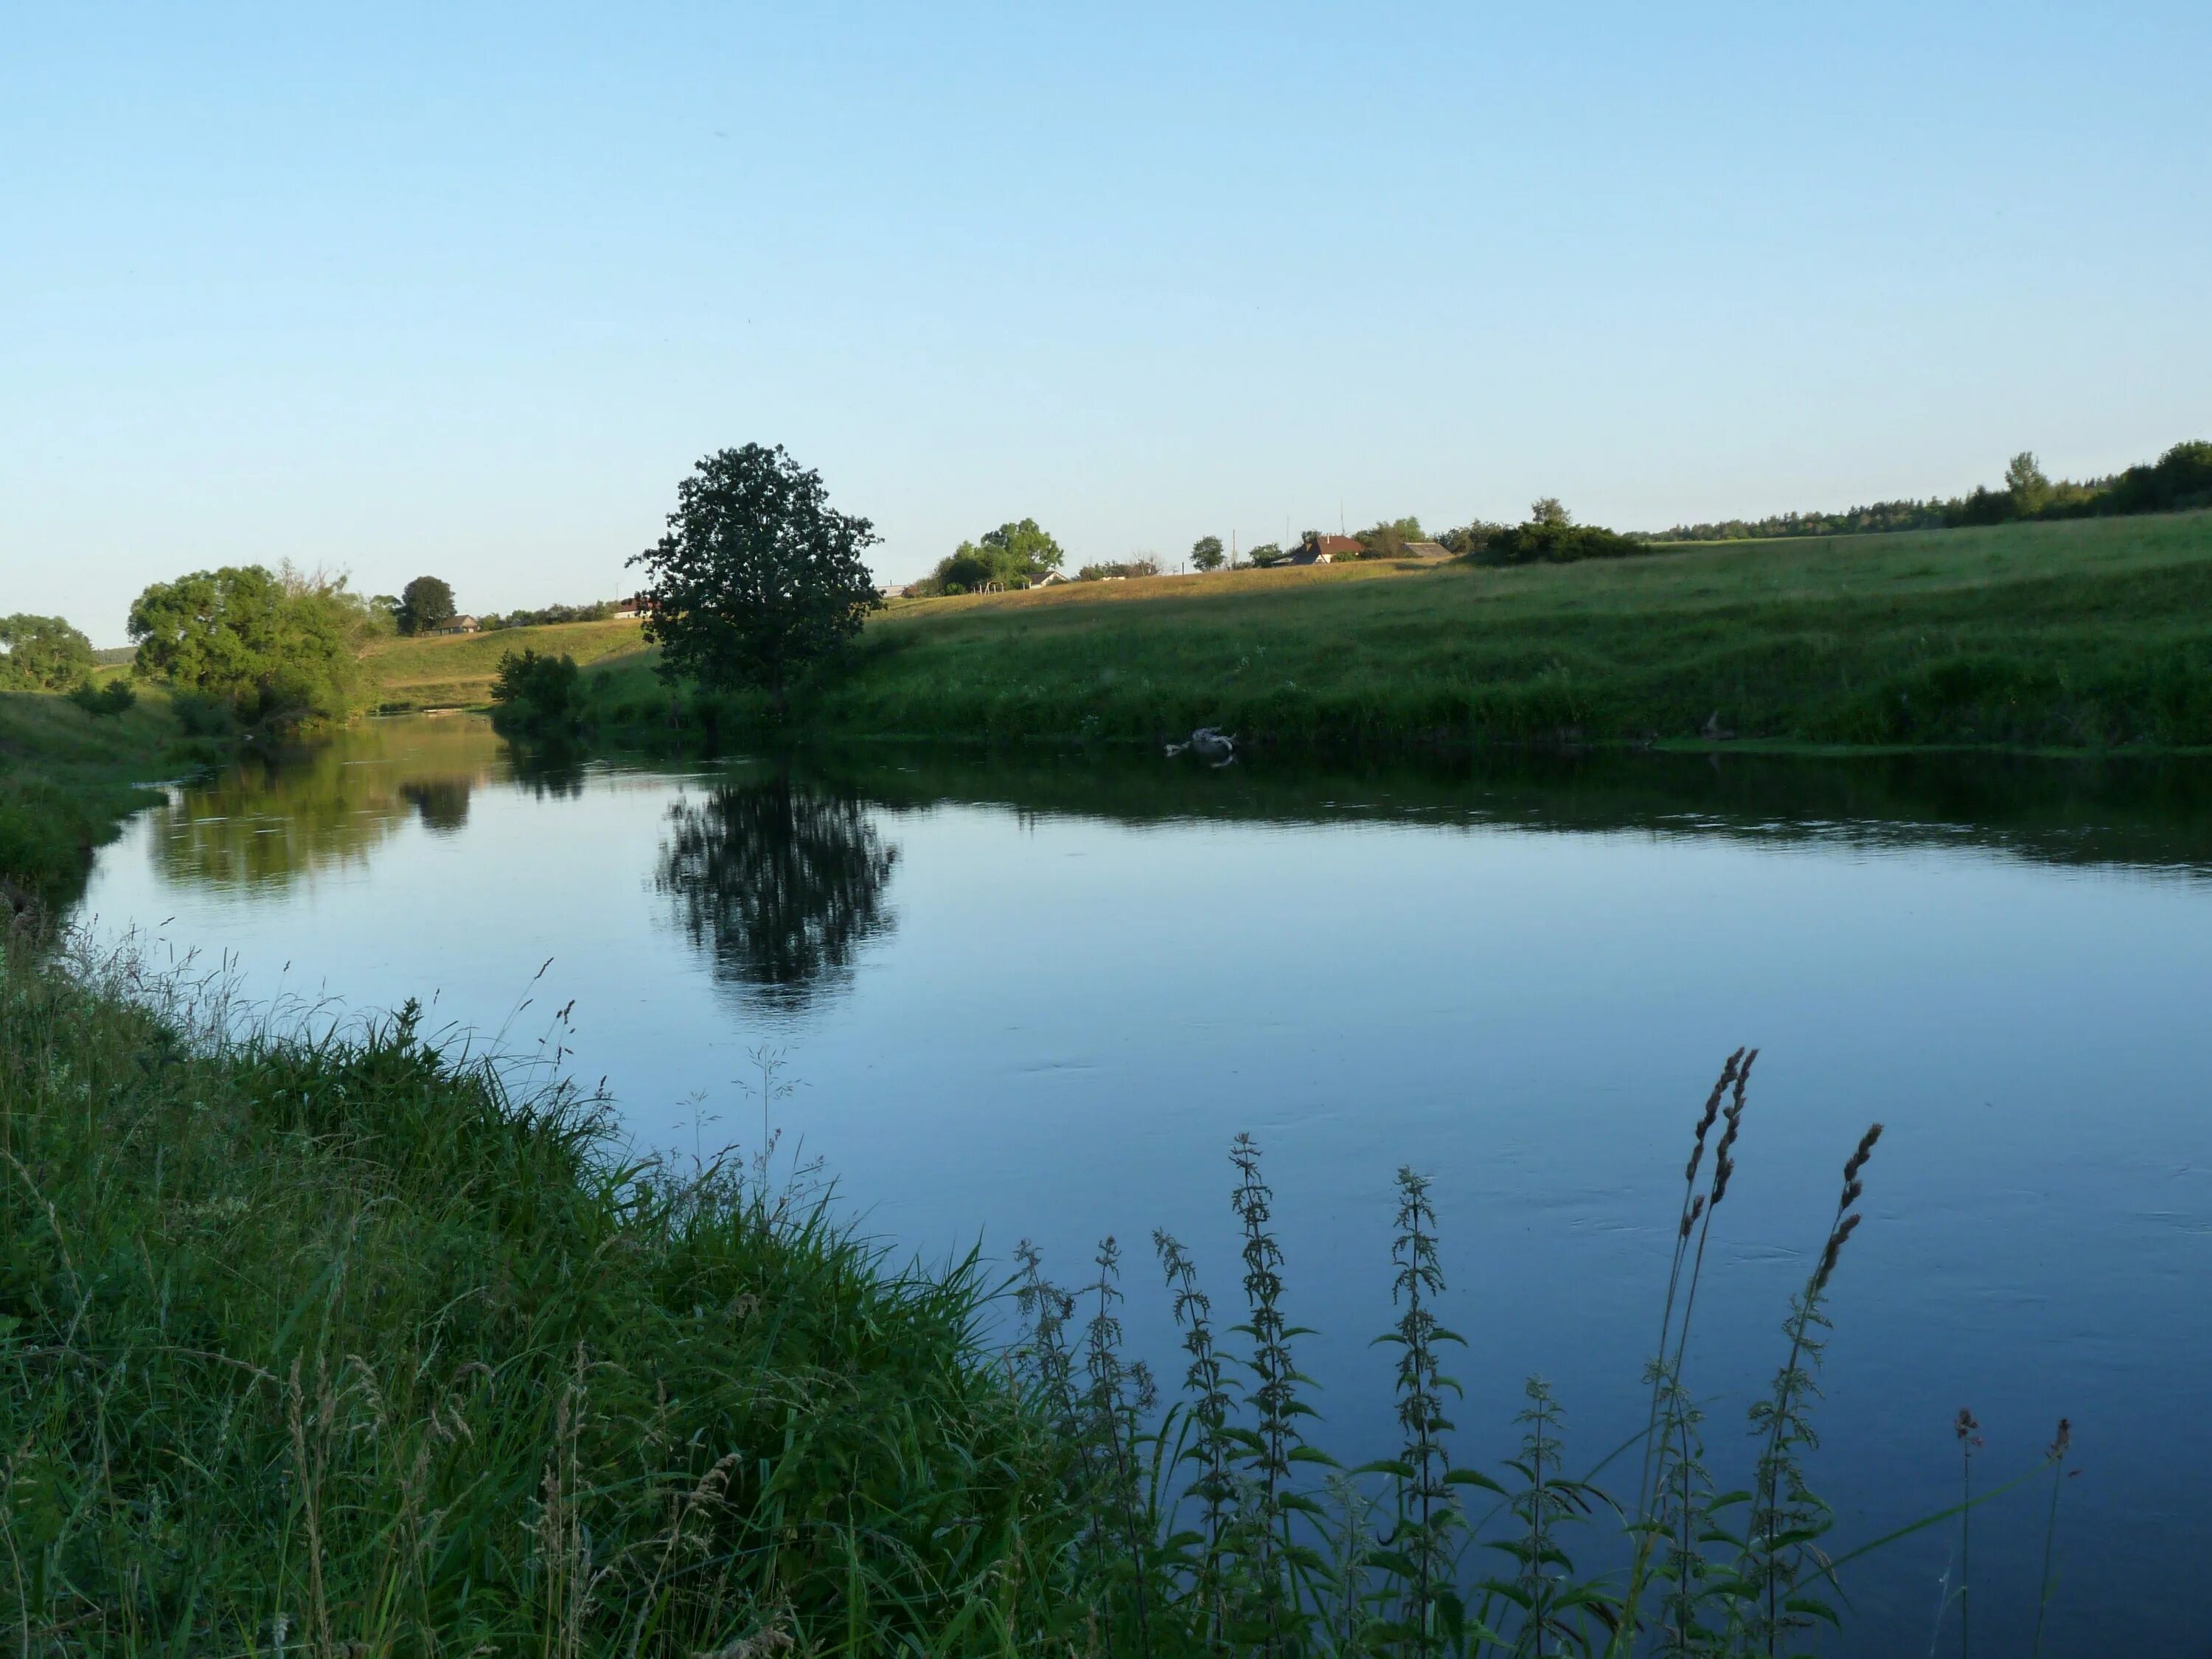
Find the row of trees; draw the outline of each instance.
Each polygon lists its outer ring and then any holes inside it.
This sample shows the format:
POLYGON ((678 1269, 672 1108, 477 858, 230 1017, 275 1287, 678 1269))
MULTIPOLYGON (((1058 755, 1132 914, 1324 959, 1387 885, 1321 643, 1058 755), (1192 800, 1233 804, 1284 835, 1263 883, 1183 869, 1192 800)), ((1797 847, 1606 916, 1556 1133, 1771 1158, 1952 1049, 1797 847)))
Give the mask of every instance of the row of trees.
MULTIPOLYGON (((2051 479, 2030 451, 2012 457, 1998 489, 1978 487, 1962 496, 1876 502, 1836 513, 1790 513, 1759 520, 1676 526, 1664 532, 1626 533, 1575 523, 1556 498, 1546 497, 1533 504, 1528 521, 1517 526, 1475 520, 1429 537, 1415 516, 1382 520, 1354 534, 1363 558, 1404 557, 1410 544, 1431 539, 1456 555, 1482 562, 1512 563, 1632 556, 1651 543, 1866 533, 1996 524, 2003 522, 2183 510, 2212 506, 2212 441, 2175 444, 2154 462, 2085 482, 2051 479)), ((1229 561, 1220 538, 1208 535, 1194 543, 1188 562, 1198 571, 1216 571, 1229 561)), ((1261 568, 1282 562, 1293 552, 1271 542, 1252 548, 1243 558, 1261 568)), ((1085 570, 1118 571, 1123 567, 1099 566, 1085 570)))
POLYGON ((1643 538, 1653 541, 1705 541, 1871 533, 1996 524, 2011 521, 2120 515, 2212 507, 2212 441, 2173 445, 2154 462, 2132 466, 2118 474, 2081 482, 2050 479, 2033 452, 2021 452, 2010 459, 1999 487, 1978 486, 1966 495, 1947 498, 1881 501, 1832 513, 1790 513, 1753 520, 1735 520, 1677 526, 1643 538))
MULTIPOLYGON (((275 572, 257 565, 198 572, 144 589, 131 610, 128 630, 137 648, 130 672, 137 679, 162 681, 224 710, 246 725, 290 726, 344 718, 359 707, 365 684, 357 657, 363 641, 390 625, 374 603, 348 591, 344 580, 301 573, 288 565, 275 572)), ((0 689, 68 692, 92 713, 118 714, 135 701, 129 684, 118 680, 95 690, 91 682, 98 658, 87 636, 61 617, 18 615, 0 618, 0 689)))

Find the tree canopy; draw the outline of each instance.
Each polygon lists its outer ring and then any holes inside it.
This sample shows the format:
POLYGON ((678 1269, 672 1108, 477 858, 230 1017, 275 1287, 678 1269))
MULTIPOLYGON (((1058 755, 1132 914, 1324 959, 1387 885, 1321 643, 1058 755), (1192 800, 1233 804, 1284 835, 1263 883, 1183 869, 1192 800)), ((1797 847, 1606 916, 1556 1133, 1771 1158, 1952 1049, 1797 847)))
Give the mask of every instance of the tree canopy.
POLYGON ((63 690, 86 681, 94 665, 93 648, 88 637, 61 617, 21 613, 0 617, 0 690, 63 690))
POLYGON ((665 679, 688 678, 711 690, 756 687, 767 690, 781 714, 794 678, 848 643, 881 601, 861 553, 878 540, 869 520, 832 510, 818 472, 801 467, 781 447, 750 444, 708 455, 678 487, 678 506, 659 543, 629 561, 647 573, 646 637, 663 648, 659 672, 665 679))
POLYGON ((941 592, 973 591, 994 582, 1005 586, 1022 586, 1061 567, 1065 557, 1064 549, 1033 518, 1004 523, 972 541, 965 541, 939 562, 922 586, 941 592))
POLYGON ((1385 558, 1403 556, 1409 544, 1425 540, 1425 537, 1417 517, 1408 516, 1395 520, 1382 520, 1356 535, 1363 549, 1362 557, 1385 558))
POLYGON ((369 626, 367 603, 348 591, 344 579, 246 565, 200 572, 147 587, 131 610, 128 631, 139 647, 131 672, 139 678, 159 679, 225 702, 242 721, 286 726, 344 718, 358 708, 366 683, 356 653, 369 626))
POLYGON ((1528 523, 1491 532, 1474 556, 1480 562, 1498 564, 1576 562, 1587 559, 1631 556, 1651 552, 1649 543, 1600 526, 1575 525, 1570 514, 1556 498, 1545 497, 1533 503, 1528 523))
POLYGON ((1103 562, 1085 565, 1079 569, 1076 580, 1089 581, 1115 578, 1149 577, 1159 575, 1162 572, 1158 560, 1147 555, 1139 555, 1124 561, 1103 562))
POLYGON ((1194 544, 1190 556, 1190 563, 1197 570, 1209 572, 1219 568, 1224 562, 1224 547, 1219 537, 1208 535, 1200 538, 1194 544))
POLYGON ((410 580, 403 590, 396 616, 400 633, 411 635, 430 633, 459 614, 454 593, 446 580, 425 574, 410 580))
POLYGON ((503 727, 519 728, 542 735, 568 731, 577 725, 582 706, 578 665, 571 656, 539 653, 527 647, 519 653, 502 653, 490 695, 498 709, 495 720, 503 727))

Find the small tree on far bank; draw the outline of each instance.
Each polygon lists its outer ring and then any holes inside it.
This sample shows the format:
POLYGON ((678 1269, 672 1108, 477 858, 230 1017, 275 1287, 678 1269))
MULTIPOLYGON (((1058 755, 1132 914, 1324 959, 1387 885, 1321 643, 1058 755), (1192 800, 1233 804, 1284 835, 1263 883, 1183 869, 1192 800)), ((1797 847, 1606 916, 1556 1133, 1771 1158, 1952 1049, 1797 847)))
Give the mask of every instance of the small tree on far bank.
POLYGON ((1219 538, 1209 535, 1199 538, 1191 550, 1190 562, 1194 568, 1203 572, 1210 572, 1219 568, 1224 562, 1224 544, 1219 538))
POLYGON ((397 615, 400 633, 411 635, 430 633, 459 613, 452 587, 441 579, 426 575, 411 580, 403 590, 397 615))
POLYGON ((2033 452, 2022 452, 2011 458, 2005 472, 2005 486, 2014 517, 2030 517, 2042 511, 2053 497, 2053 486, 2033 452))
POLYGON ((750 444, 708 455, 678 487, 678 502, 660 542, 628 562, 647 569, 645 637, 663 648, 659 672, 665 681, 687 677, 710 690, 753 686, 766 691, 779 718, 787 710, 789 686, 809 667, 839 651, 860 631, 867 613, 882 604, 861 552, 878 540, 870 520, 832 510, 818 472, 800 466, 781 447, 750 444))

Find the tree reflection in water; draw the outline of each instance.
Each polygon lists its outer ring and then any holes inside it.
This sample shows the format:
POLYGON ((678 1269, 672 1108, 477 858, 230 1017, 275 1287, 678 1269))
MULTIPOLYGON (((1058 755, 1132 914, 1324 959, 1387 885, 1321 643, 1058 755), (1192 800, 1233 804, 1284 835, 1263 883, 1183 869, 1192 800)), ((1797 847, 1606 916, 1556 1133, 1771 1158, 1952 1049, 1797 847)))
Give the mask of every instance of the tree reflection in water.
POLYGON ((581 799, 584 792, 585 764, 582 754, 568 744, 558 743, 513 744, 508 753, 515 780, 539 800, 581 799))
POLYGON ((465 778, 437 778, 402 782, 399 792, 402 798, 416 809, 424 826, 434 834, 448 834, 464 828, 467 822, 471 789, 471 781, 465 778))
POLYGON ((821 991, 849 980, 853 956, 862 942, 888 933, 896 920, 884 901, 885 886, 899 853, 884 842, 858 801, 795 786, 787 775, 780 773, 757 781, 718 785, 702 801, 680 800, 671 809, 669 832, 661 847, 655 888, 672 898, 677 915, 694 945, 708 951, 717 981, 736 985, 772 1006, 797 1012, 821 991))
POLYGON ((276 755, 251 750, 215 778, 186 787, 154 811, 153 852, 166 879, 230 892, 274 895, 312 871, 362 865, 414 815, 430 833, 447 836, 465 829, 473 791, 492 782, 502 771, 501 740, 483 720, 455 719, 368 724, 276 755))

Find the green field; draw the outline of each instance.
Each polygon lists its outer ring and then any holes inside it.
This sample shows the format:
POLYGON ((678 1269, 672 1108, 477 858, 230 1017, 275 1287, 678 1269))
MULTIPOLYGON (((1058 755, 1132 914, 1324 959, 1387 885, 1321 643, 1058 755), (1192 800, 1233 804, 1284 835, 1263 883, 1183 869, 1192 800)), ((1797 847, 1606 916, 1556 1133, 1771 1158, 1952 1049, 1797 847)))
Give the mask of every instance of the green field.
MULTIPOLYGON (((1697 741, 1709 720, 1747 740, 1814 745, 1998 744, 2033 748, 2212 746, 2212 512, 1885 535, 1669 547, 1634 560, 1510 568, 1373 564, 1150 580, 899 604, 872 622, 848 670, 810 689, 799 719, 821 733, 984 738, 1158 738, 1212 723, 1252 741, 1291 744, 1504 741, 1697 741)), ((602 726, 665 726, 672 706, 642 653, 602 663, 586 680, 602 726)), ((678 699, 672 714, 744 729, 762 717, 758 703, 678 699)))
POLYGON ((611 620, 498 630, 489 633, 385 639, 370 645, 366 655, 382 708, 390 710, 478 707, 487 703, 501 655, 530 648, 548 655, 568 655, 582 665, 639 648, 641 625, 636 620, 611 620))

